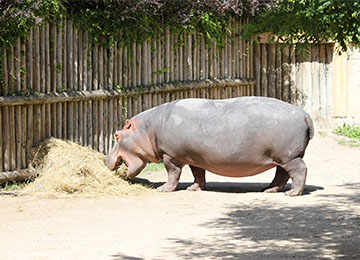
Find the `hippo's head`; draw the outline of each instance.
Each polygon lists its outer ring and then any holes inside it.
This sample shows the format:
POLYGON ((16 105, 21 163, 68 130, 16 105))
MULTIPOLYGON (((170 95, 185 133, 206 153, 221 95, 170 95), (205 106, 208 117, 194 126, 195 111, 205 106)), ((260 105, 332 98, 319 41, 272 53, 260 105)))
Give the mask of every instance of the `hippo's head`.
POLYGON ((128 166, 127 177, 131 178, 134 177, 141 172, 141 171, 146 165, 147 160, 141 157, 141 148, 138 142, 138 134, 135 126, 134 128, 128 119, 123 129, 119 131, 116 131, 115 135, 116 139, 116 143, 104 160, 105 165, 111 170, 114 170, 120 166, 123 160, 127 163, 128 166))

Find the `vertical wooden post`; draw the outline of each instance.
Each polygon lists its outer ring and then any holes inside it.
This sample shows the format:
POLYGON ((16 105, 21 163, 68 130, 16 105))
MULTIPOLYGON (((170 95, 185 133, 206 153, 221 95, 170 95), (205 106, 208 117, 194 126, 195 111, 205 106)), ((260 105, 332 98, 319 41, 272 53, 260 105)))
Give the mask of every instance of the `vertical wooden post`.
POLYGON ((51 70, 50 79, 48 90, 48 92, 56 92, 57 88, 57 57, 58 45, 56 29, 56 24, 52 23, 50 25, 50 72, 51 70))
POLYGON ((7 50, 5 46, 2 46, 2 75, 3 77, 2 82, 0 82, 2 85, 2 87, 0 89, 0 93, 5 96, 8 94, 8 79, 7 62, 7 50))
POLYGON ((50 35, 50 27, 48 22, 46 22, 44 26, 45 26, 45 85, 44 92, 46 93, 50 93, 51 91, 51 61, 50 54, 52 45, 50 35))
POLYGON ((16 78, 15 83, 15 87, 16 91, 20 92, 21 90, 21 52, 21 45, 20 38, 17 38, 15 43, 14 54, 15 71, 14 75, 16 78))
POLYGON ((62 76, 64 68, 63 57, 62 59, 63 49, 63 39, 62 30, 61 28, 64 22, 62 19, 60 23, 56 28, 56 65, 55 69, 56 73, 56 88, 53 89, 54 92, 66 86, 63 86, 63 81, 62 76))

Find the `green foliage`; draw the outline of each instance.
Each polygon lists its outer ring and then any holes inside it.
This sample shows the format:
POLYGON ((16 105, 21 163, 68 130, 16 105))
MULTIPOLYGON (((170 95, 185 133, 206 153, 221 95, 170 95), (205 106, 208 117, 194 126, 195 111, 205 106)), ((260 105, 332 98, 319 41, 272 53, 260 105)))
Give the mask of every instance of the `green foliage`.
POLYGON ((253 19, 252 23, 243 27, 243 37, 249 41, 253 36, 264 33, 269 33, 278 36, 272 41, 284 42, 290 44, 318 43, 324 41, 334 40, 340 44, 342 51, 346 51, 349 43, 360 48, 360 1, 320 0, 284 0, 280 1, 272 1, 273 3, 258 16, 253 19))
POLYGON ((6 182, 6 183, 1 185, 0 188, 0 192, 5 191, 16 191, 22 189, 27 185, 29 181, 20 181, 22 182, 16 181, 12 181, 10 182, 6 182))
POLYGON ((77 27, 88 31, 91 38, 98 44, 109 46, 116 42, 127 45, 134 42, 141 43, 149 39, 164 39, 164 25, 171 27, 171 33, 179 35, 184 32, 193 33, 195 29, 204 35, 208 42, 216 41, 221 47, 229 30, 227 23, 231 17, 242 17, 250 15, 254 9, 262 5, 255 1, 245 0, 241 1, 233 0, 204 0, 200 1, 184 0, 91 0, 87 1, 73 0, 2 0, 0 7, 0 45, 13 45, 16 38, 20 37, 26 38, 31 27, 35 24, 41 24, 44 20, 51 21, 60 21, 59 17, 70 17, 77 27))
POLYGON ((345 125, 341 126, 338 127, 334 130, 335 134, 347 137, 353 139, 357 141, 360 141, 360 126, 356 125, 352 125, 344 124, 345 125))
POLYGON ((50 21, 54 21, 56 18, 64 13, 64 9, 61 0, 2 0, 0 6, 0 45, 12 46, 17 38, 27 38, 30 28, 35 24, 39 24, 41 25, 44 20, 50 21))
POLYGON ((163 162, 159 162, 157 163, 148 163, 144 169, 145 172, 154 171, 160 171, 165 169, 164 163, 163 162))

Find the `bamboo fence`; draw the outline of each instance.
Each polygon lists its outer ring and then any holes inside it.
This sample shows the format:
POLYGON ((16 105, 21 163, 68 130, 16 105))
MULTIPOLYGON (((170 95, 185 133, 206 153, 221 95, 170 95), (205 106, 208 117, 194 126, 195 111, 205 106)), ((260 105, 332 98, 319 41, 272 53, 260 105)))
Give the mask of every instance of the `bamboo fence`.
MULTIPOLYGON (((28 174, 25 170, 29 165, 29 153, 32 147, 49 136, 71 140, 104 153, 108 152, 114 142, 113 132, 121 127, 124 120, 152 107, 178 99, 198 97, 216 99, 228 98, 255 94, 254 58, 249 44, 244 42, 235 34, 228 40, 224 49, 219 49, 215 43, 207 44, 201 33, 176 35, 171 32, 171 28, 166 28, 164 40, 150 40, 142 44, 134 43, 130 46, 125 47, 118 43, 108 49, 92 43, 87 32, 76 29, 70 20, 62 20, 58 25, 47 23, 40 27, 36 25, 30 32, 29 39, 25 41, 18 39, 13 47, 3 48, 0 62, 2 70, 2 83, 0 91, 0 183, 16 178, 25 178, 28 174), (184 40, 184 44, 178 44, 178 39, 184 40)), ((237 27, 242 22, 233 22, 232 26, 237 27)))

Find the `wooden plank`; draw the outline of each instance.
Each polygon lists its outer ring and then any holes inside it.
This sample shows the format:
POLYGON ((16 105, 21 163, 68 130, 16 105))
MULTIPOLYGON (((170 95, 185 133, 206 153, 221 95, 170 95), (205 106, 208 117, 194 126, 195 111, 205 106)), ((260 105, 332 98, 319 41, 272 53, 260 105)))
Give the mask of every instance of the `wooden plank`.
POLYGON ((85 31, 84 30, 82 40, 83 40, 82 44, 83 50, 83 55, 82 53, 83 59, 82 65, 83 67, 82 69, 83 73, 82 84, 81 89, 84 90, 91 89, 91 85, 89 84, 88 77, 89 76, 88 69, 88 63, 92 62, 91 61, 91 55, 90 57, 91 52, 89 50, 88 33, 85 31))
POLYGON ((158 56, 157 54, 158 50, 157 46, 157 42, 155 39, 152 43, 153 47, 153 50, 151 50, 152 68, 152 84, 156 84, 159 83, 158 70, 158 56))
POLYGON ((42 104, 40 107, 41 121, 40 138, 39 142, 40 141, 44 140, 46 136, 46 113, 45 106, 48 104, 42 104))
POLYGON ((105 152, 104 147, 104 132, 105 128, 104 115, 104 100, 99 100, 98 103, 98 122, 97 122, 99 126, 99 137, 98 135, 99 141, 99 150, 102 154, 103 153, 105 152))
POLYGON ((46 93, 50 93, 51 91, 51 72, 50 51, 51 47, 50 34, 50 27, 48 22, 46 22, 44 26, 45 26, 45 83, 44 92, 46 93))
POLYGON ((17 92, 20 92, 21 90, 21 43, 20 38, 17 38, 15 42, 14 51, 14 63, 15 81, 15 88, 17 92))
MULTIPOLYGON (((268 95, 268 81, 267 76, 268 78, 267 63, 268 53, 267 49, 268 45, 266 44, 262 44, 261 53, 261 90, 260 95, 263 96, 267 97, 268 95)), ((245 77, 247 78, 248 75, 246 73, 245 77)), ((247 67, 247 62, 246 65, 247 67)), ((248 93, 247 94, 248 96, 248 93)))
POLYGON ((21 137, 21 147, 20 145, 21 153, 21 163, 20 168, 23 169, 27 167, 27 162, 26 158, 27 154, 28 151, 26 151, 27 137, 27 133, 26 129, 27 129, 26 125, 27 121, 27 111, 26 106, 21 106, 21 118, 22 116, 21 125, 21 133, 20 131, 21 137))
MULTIPOLYGON (((62 49, 62 68, 61 73, 62 71, 61 79, 62 77, 62 83, 61 88, 63 89, 70 90, 67 84, 68 78, 68 74, 67 76, 68 71, 67 66, 68 68, 68 62, 67 55, 68 49, 67 40, 68 42, 67 31, 68 25, 66 19, 62 19, 62 28, 63 28, 60 33, 61 33, 63 40, 62 39, 63 44, 62 49)), ((65 137, 63 138, 66 138, 66 134, 65 137)))
POLYGON ((66 121, 67 127, 67 134, 66 138, 72 141, 74 141, 74 115, 74 102, 70 102, 68 103, 67 104, 67 117, 66 121))
POLYGON ((170 64, 170 82, 173 82, 175 79, 175 72, 174 68, 175 64, 174 49, 174 38, 172 34, 170 34, 170 46, 169 50, 170 64))
POLYGON ((118 81, 120 86, 122 87, 124 86, 123 77, 123 49, 120 45, 119 47, 118 56, 118 81))
POLYGON ((89 145, 88 126, 88 121, 89 123, 88 116, 89 112, 88 111, 88 101, 84 101, 83 104, 83 112, 82 116, 83 128, 82 137, 83 135, 83 144, 84 146, 88 146, 89 145))
POLYGON ((192 48, 192 52, 193 56, 192 59, 193 69, 192 76, 192 80, 196 80, 200 79, 198 77, 198 43, 196 30, 193 35, 194 44, 193 44, 192 48))
POLYGON ((44 104, 45 111, 44 115, 45 119, 45 138, 49 138, 52 134, 51 131, 53 122, 54 123, 56 122, 52 121, 51 112, 51 104, 44 104))
POLYGON ((72 25, 73 39, 73 89, 75 90, 79 90, 78 82, 79 70, 78 55, 79 57, 79 44, 78 46, 79 40, 79 35, 78 31, 74 25, 72 25))
POLYGON ((276 71, 276 89, 275 87, 276 93, 276 97, 277 99, 281 99, 283 95, 282 92, 282 53, 281 49, 279 45, 275 45, 276 51, 276 59, 275 63, 276 71))
POLYGON ((104 89, 104 48, 103 46, 99 46, 98 53, 99 53, 98 60, 98 81, 99 89, 104 89))
POLYGON ((119 43, 115 42, 113 48, 113 52, 112 56, 113 60, 113 71, 112 69, 113 77, 113 85, 114 87, 118 85, 119 85, 118 70, 118 44, 119 43))
POLYGON ((78 73, 77 77, 78 83, 77 89, 80 90, 84 89, 83 88, 83 79, 84 81, 83 74, 83 70, 84 66, 83 65, 85 56, 84 58, 83 36, 84 38, 83 34, 84 34, 82 30, 79 31, 77 31, 77 36, 78 34, 77 40, 78 40, 77 44, 78 52, 78 73))
POLYGON ((108 134, 109 126, 109 118, 108 114, 109 104, 108 105, 109 101, 107 100, 103 100, 103 136, 103 152, 104 154, 108 152, 108 142, 109 132, 108 134))
POLYGON ((10 146, 10 137, 11 133, 9 113, 10 108, 6 106, 7 107, 2 107, 2 120, 3 126, 2 131, 3 141, 2 145, 3 153, 3 168, 6 172, 11 170, 11 166, 10 159, 11 161, 10 146))
MULTIPOLYGON (((85 138, 84 131, 84 121, 87 121, 85 120, 84 111, 84 101, 79 101, 81 102, 77 102, 78 106, 78 140, 80 145, 84 146, 84 136, 85 138)), ((86 101, 85 102, 86 104, 86 101)))
POLYGON ((151 43, 149 42, 147 42, 147 65, 148 63, 147 71, 148 85, 152 84, 152 71, 151 54, 151 43))
POLYGON ((170 69, 171 64, 170 63, 170 30, 169 26, 166 26, 165 31, 165 66, 166 68, 164 82, 170 82, 170 69))
POLYGON ((62 113, 63 109, 62 108, 62 103, 57 103, 56 106, 56 137, 61 139, 62 138, 63 138, 62 132, 63 123, 62 125, 63 120, 62 113))
MULTIPOLYGON (((256 96, 260 96, 261 94, 261 87, 262 89, 261 82, 261 44, 257 44, 255 48, 255 57, 254 55, 255 62, 255 94, 256 96)), ((240 77, 242 76, 241 69, 239 72, 240 77)), ((239 64, 240 66, 242 62, 240 60, 239 64)), ((239 68, 240 70, 240 67, 239 68)))
POLYGON ((319 46, 315 44, 314 44, 312 45, 311 46, 311 68, 312 88, 312 111, 313 121, 317 121, 321 119, 320 110, 321 109, 320 102, 320 69, 319 58, 320 60, 319 53, 319 46))
POLYGON ((73 119, 72 117, 73 123, 72 128, 73 133, 72 140, 76 142, 79 140, 79 103, 81 102, 71 102, 73 113, 73 119))
POLYGON ((7 57, 7 61, 8 69, 7 67, 8 75, 8 83, 7 81, 8 89, 8 93, 12 93, 15 91, 14 80, 16 76, 15 74, 14 67, 14 48, 13 46, 9 46, 8 49, 7 57))
POLYGON ((304 63, 303 55, 305 54, 300 54, 296 56, 295 65, 295 79, 296 95, 295 104, 298 106, 303 108, 304 107, 304 103, 306 98, 303 92, 303 72, 304 74, 303 67, 303 61, 304 63))
POLYGON ((27 163, 29 163, 30 157, 29 159, 30 155, 29 153, 32 147, 33 147, 34 133, 34 106, 32 105, 28 105, 27 107, 26 105, 27 111, 27 121, 26 119, 27 125, 26 129, 27 133, 26 143, 27 157, 27 163))
POLYGON ((107 89, 113 89, 114 79, 113 73, 114 61, 114 48, 115 47, 111 46, 110 47, 108 50, 108 66, 107 73, 108 77, 107 84, 107 89))
POLYGON ((2 88, 1 86, 0 91, 1 95, 6 96, 8 93, 8 75, 7 66, 8 68, 7 61, 7 50, 5 46, 2 46, 2 82, 0 82, 2 84, 2 88))
POLYGON ((57 53, 58 49, 57 32, 57 28, 56 24, 52 23, 50 25, 50 73, 50 83, 48 87, 48 92, 56 92, 57 88, 57 53))
POLYGON ((320 123, 322 127, 326 127, 327 126, 326 121, 327 123, 327 110, 326 112, 327 107, 326 102, 327 104, 327 97, 326 70, 326 51, 325 44, 320 43, 322 44, 319 44, 319 114, 321 122, 320 123))
POLYGON ((290 49, 289 58, 289 68, 290 72, 289 73, 290 91, 290 101, 293 105, 294 104, 296 103, 297 95, 295 81, 296 81, 295 76, 296 78, 295 72, 296 74, 295 61, 295 51, 294 46, 290 46, 289 49, 290 49))
POLYGON ((54 92, 64 87, 63 82, 62 76, 64 68, 63 57, 62 58, 63 50, 63 37, 62 30, 63 22, 62 20, 58 26, 56 26, 56 69, 55 67, 56 73, 56 88, 53 89, 54 92))
POLYGON ((290 89, 290 77, 289 55, 289 51, 290 51, 288 46, 287 46, 283 48, 282 53, 283 53, 282 58, 282 80, 283 78, 282 86, 282 94, 283 92, 282 99, 286 102, 290 102, 290 93, 289 95, 290 89))
POLYGON ((219 54, 216 41, 214 42, 213 43, 213 55, 214 71, 214 77, 215 79, 219 78, 219 54))
POLYGON ((64 102, 63 104, 62 102, 62 118, 63 124, 61 126, 62 131, 62 135, 64 139, 67 138, 68 134, 67 132, 68 126, 68 119, 67 112, 68 108, 66 107, 68 107, 68 103, 64 102))
POLYGON ((187 37, 187 70, 187 78, 188 80, 192 80, 193 78, 193 72, 192 55, 192 35, 188 34, 187 37))
POLYGON ((45 26, 41 26, 43 27, 40 27, 40 44, 39 48, 40 52, 40 56, 39 56, 36 58, 40 60, 40 91, 41 93, 45 93, 46 85, 46 43, 46 34, 45 30, 46 30, 45 26))
POLYGON ((201 34, 200 41, 200 78, 201 80, 205 79, 205 38, 203 34, 201 34))
POLYGON ((88 108, 87 111, 88 111, 86 115, 87 115, 87 146, 94 148, 94 139, 93 122, 93 103, 95 103, 91 100, 87 101, 87 103, 88 108))
POLYGON ((147 60, 148 51, 146 42, 144 42, 141 47, 141 52, 140 50, 139 54, 141 61, 141 84, 144 85, 148 85, 147 69, 148 63, 147 65, 148 59, 147 60))
POLYGON ((108 128, 106 133, 107 141, 107 145, 105 151, 105 153, 109 153, 113 145, 112 138, 112 134, 114 127, 114 107, 115 99, 110 99, 108 103, 108 110, 106 114, 109 119, 108 122, 108 128))
MULTIPOLYGON (((183 44, 181 44, 179 47, 179 80, 182 81, 184 80, 184 48, 183 44)), ((184 39, 183 34, 182 34, 178 37, 180 37, 180 42, 182 43, 184 39)))
POLYGON ((123 58, 123 83, 125 88, 129 87, 129 74, 128 57, 128 51, 126 46, 124 47, 123 58))
POLYGON ((67 84, 66 89, 73 90, 74 90, 74 81, 73 76, 74 78, 74 71, 73 73, 74 65, 73 67, 74 61, 74 49, 73 42, 74 44, 73 37, 73 28, 72 24, 70 20, 67 20, 66 33, 66 51, 67 71, 67 84))
POLYGON ((51 118, 51 129, 50 136, 58 138, 57 137, 57 109, 57 105, 58 104, 54 103, 49 105, 52 107, 50 108, 51 118))
POLYGON ((94 45, 92 55, 92 89, 95 90, 99 89, 98 75, 99 59, 99 55, 98 46, 95 42, 94 45))
POLYGON ((146 60, 144 65, 143 56, 145 51, 144 48, 144 46, 140 44, 136 44, 133 48, 134 49, 133 54, 133 62, 134 70, 133 70, 135 81, 134 87, 137 86, 144 84, 144 83, 146 80, 144 70, 145 72, 146 60))
POLYGON ((268 77, 268 96, 271 97, 276 97, 276 82, 275 63, 275 55, 276 49, 275 51, 276 46, 273 44, 269 44, 268 47, 268 73, 267 71, 268 77))
POLYGON ((327 121, 328 123, 331 119, 333 111, 333 94, 332 96, 333 90, 333 75, 334 71, 333 60, 333 51, 334 45, 333 43, 329 43, 327 44, 326 45, 326 62, 325 60, 326 68, 325 66, 326 74, 326 113, 327 121))
POLYGON ((9 115, 10 133, 10 147, 9 145, 10 151, 10 156, 11 160, 10 164, 11 166, 11 170, 15 170, 17 166, 16 161, 16 141, 15 130, 16 126, 15 111, 15 107, 13 106, 9 108, 9 115))
POLYGON ((41 105, 35 105, 34 108, 34 136, 33 140, 34 144, 38 144, 40 142, 41 138, 41 105))
POLYGON ((99 151, 99 112, 98 114, 99 101, 95 100, 94 100, 92 104, 93 108, 92 117, 93 135, 93 149, 99 151))

